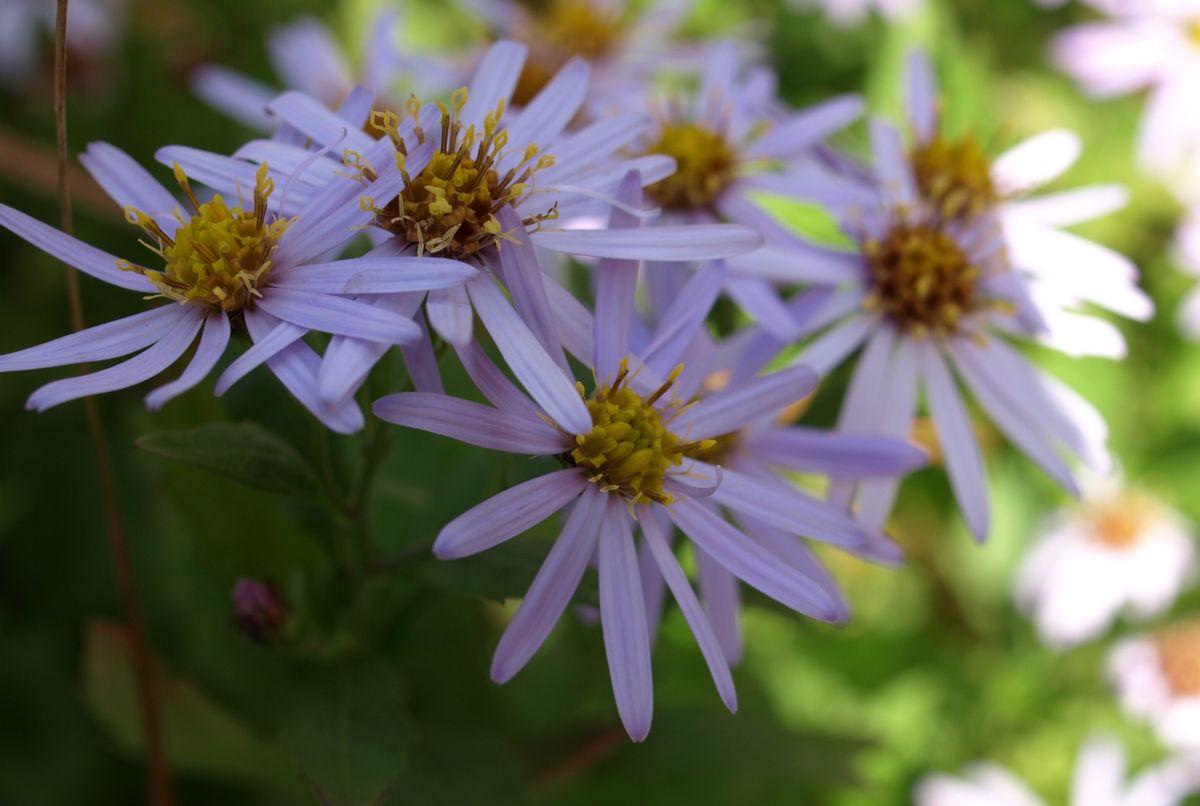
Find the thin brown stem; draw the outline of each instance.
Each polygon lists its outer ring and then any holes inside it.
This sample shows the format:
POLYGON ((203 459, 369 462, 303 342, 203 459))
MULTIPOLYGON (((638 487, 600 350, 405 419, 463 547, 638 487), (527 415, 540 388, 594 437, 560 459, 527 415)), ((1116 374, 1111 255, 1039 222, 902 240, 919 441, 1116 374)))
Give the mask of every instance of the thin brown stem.
MULTIPOLYGON (((115 568, 118 590, 130 637, 133 662, 147 756, 147 801, 150 806, 170 806, 173 802, 157 695, 143 619, 132 569, 111 455, 96 402, 89 396, 84 402, 89 434, 96 456, 100 486, 104 504, 106 529, 115 568)), ((54 105, 56 124, 58 187, 63 231, 69 233, 73 230, 67 168, 66 113, 66 32, 68 0, 57 0, 55 32, 54 105)), ((84 328, 83 310, 76 271, 67 266, 66 277, 73 329, 78 332, 84 328)))

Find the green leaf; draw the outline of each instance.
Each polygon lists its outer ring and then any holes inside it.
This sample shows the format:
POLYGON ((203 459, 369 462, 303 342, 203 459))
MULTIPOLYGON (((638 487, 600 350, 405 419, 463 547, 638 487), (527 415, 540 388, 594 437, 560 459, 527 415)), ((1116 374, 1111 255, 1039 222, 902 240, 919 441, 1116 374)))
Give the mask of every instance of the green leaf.
POLYGON ((299 496, 309 494, 316 489, 316 479, 311 467, 297 451, 268 430, 252 422, 213 423, 186 430, 151 433, 138 438, 134 443, 138 448, 174 461, 203 468, 246 486, 267 491, 299 496))

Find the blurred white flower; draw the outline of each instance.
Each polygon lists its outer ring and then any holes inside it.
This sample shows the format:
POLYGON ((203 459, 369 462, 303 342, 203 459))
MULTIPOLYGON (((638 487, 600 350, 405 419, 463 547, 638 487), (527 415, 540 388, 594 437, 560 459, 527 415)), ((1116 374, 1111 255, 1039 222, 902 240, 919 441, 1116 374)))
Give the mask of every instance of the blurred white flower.
POLYGON ((791 0, 793 6, 799 8, 822 8, 830 20, 836 24, 847 26, 861 23, 873 8, 889 20, 896 20, 910 14, 922 5, 922 0, 791 0))
POLYGON ((1043 642, 1059 648, 1082 643, 1103 633, 1123 609, 1135 618, 1146 619, 1167 610, 1195 569, 1195 549, 1190 525, 1179 514, 1147 496, 1117 489, 1114 483, 1101 490, 1094 483, 1083 503, 1055 514, 1044 525, 1038 542, 1028 553, 1018 574, 1016 594, 1019 605, 1032 616, 1043 642))
POLYGON ((1139 132, 1138 154, 1140 162, 1184 194, 1189 193, 1200 156, 1200 115, 1196 114, 1200 88, 1200 0, 1085 0, 1086 3, 1112 19, 1071 27, 1057 36, 1052 45, 1053 59, 1089 93, 1098 97, 1111 97, 1149 88, 1150 94, 1139 132))
MULTIPOLYGON (((1196 790, 1200 778, 1195 764, 1177 759, 1164 762, 1145 770, 1126 784, 1126 760, 1122 746, 1112 737, 1101 736, 1090 739, 1081 750, 1073 776, 1070 806, 1174 806, 1196 790)), ((937 773, 924 777, 913 792, 916 806, 1042 806, 1045 802, 1027 789, 1024 783, 1003 767, 990 763, 979 763, 969 768, 964 779, 937 773)))
POLYGON ((1193 620, 1121 642, 1112 652, 1109 659, 1109 673, 1124 707, 1130 714, 1149 721, 1163 743, 1170 747, 1190 751, 1200 751, 1200 620, 1193 620))

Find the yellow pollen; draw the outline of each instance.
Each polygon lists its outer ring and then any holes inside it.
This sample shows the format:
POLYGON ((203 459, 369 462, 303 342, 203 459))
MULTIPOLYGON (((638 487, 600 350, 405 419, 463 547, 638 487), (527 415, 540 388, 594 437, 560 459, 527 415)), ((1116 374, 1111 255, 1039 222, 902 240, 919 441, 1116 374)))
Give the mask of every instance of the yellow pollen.
POLYGON ((125 209, 126 220, 141 227, 157 242, 157 246, 145 244, 165 262, 162 271, 148 269, 123 260, 118 263, 121 269, 139 272, 153 282, 163 297, 182 303, 218 307, 228 312, 242 310, 258 293, 272 269, 271 258, 281 236, 292 221, 280 218, 268 221, 267 200, 275 188, 265 163, 258 169, 253 195, 253 208, 247 212, 241 206, 230 208, 219 194, 202 204, 192 190, 185 174, 177 163, 174 167, 175 178, 192 206, 195 213, 169 237, 150 216, 132 207, 125 209))
POLYGON ((682 464, 683 457, 694 451, 710 448, 716 443, 712 440, 688 443, 682 442, 668 427, 669 422, 681 408, 676 402, 669 402, 660 409, 653 404, 670 390, 682 369, 678 367, 658 390, 644 398, 625 384, 629 377, 627 360, 623 360, 617 377, 611 385, 599 385, 590 398, 585 397, 582 384, 577 385, 594 423, 590 433, 575 435, 575 446, 563 459, 587 471, 591 481, 600 485, 605 492, 620 494, 632 504, 655 502, 668 505, 672 500, 671 494, 663 490, 663 482, 669 472, 682 464))
POLYGON ((919 333, 948 333, 957 331, 963 317, 989 304, 982 299, 978 285, 981 272, 968 259, 952 237, 940 229, 921 224, 896 222, 881 240, 866 240, 863 248, 873 289, 864 304, 887 315, 902 328, 919 333))
POLYGON ((1200 620, 1194 620, 1160 630, 1154 638, 1162 671, 1174 695, 1178 697, 1200 696, 1200 620))
POLYGON ((980 215, 999 200, 999 195, 991 179, 990 166, 977 139, 969 134, 958 140, 950 140, 939 134, 930 141, 913 149, 911 158, 919 189, 923 197, 930 202, 945 220, 970 220, 980 215))
POLYGON ((608 55, 626 30, 627 20, 620 14, 597 6, 588 0, 545 0, 532 13, 529 26, 519 37, 531 49, 513 95, 513 103, 522 106, 532 100, 571 58, 578 56, 594 62, 608 55))
MULTIPOLYGON (((414 96, 406 106, 406 113, 416 123, 415 137, 422 144, 431 137, 437 148, 429 163, 414 177, 403 167, 409 146, 399 134, 401 118, 393 112, 373 112, 370 125, 390 137, 397 151, 404 184, 399 196, 376 210, 376 224, 416 245, 418 253, 442 254, 463 260, 506 238, 496 214, 504 207, 517 205, 532 192, 535 173, 554 164, 553 156, 540 154, 537 146, 529 146, 502 176, 499 169, 509 133, 498 125, 504 111, 503 102, 485 118, 482 130, 461 124, 460 115, 468 96, 464 87, 453 94, 453 112, 442 106, 439 131, 426 133, 417 121, 422 106, 414 96)), ((527 228, 558 217, 554 207, 544 213, 525 218, 522 222, 527 228)))
POLYGON ((668 209, 690 209, 705 208, 712 204, 734 178, 738 160, 737 152, 724 136, 694 123, 668 122, 663 124, 659 138, 647 151, 648 154, 662 154, 674 158, 678 166, 675 173, 649 186, 646 192, 658 203, 668 209))
POLYGON ((1154 507, 1152 503, 1139 496, 1130 494, 1113 500, 1092 504, 1088 513, 1092 527, 1091 534, 1095 540, 1113 549, 1127 549, 1136 545, 1147 532, 1148 522, 1154 515, 1154 507))

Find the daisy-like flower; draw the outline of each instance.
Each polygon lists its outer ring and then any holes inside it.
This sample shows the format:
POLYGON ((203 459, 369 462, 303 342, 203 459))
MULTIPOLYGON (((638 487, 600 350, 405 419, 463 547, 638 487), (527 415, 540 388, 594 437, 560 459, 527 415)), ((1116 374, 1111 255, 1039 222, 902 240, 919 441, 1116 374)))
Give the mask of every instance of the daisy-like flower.
MULTIPOLYGON (((134 357, 104 370, 47 384, 30 395, 28 408, 40 410, 74 399, 124 388, 146 381, 175 363, 200 336, 191 361, 178 379, 151 392, 145 401, 152 410, 203 380, 228 346, 234 321, 244 322, 254 345, 226 368, 217 385, 219 392, 264 361, 297 399, 333 430, 347 433, 362 427, 362 414, 351 401, 333 407, 321 405, 315 390, 320 358, 299 339, 311 330, 392 344, 416 340, 421 330, 406 316, 339 295, 353 292, 384 293, 411 290, 410 257, 369 257, 330 263, 320 256, 338 248, 372 217, 360 208, 359 185, 347 179, 328 187, 293 217, 282 217, 271 209, 275 180, 265 164, 251 174, 252 197, 233 204, 218 194, 201 202, 181 167, 173 171, 190 209, 186 212, 169 192, 127 155, 109 144, 91 144, 81 159, 98 183, 123 207, 127 220, 145 232, 147 252, 138 260, 119 259, 60 232, 12 208, 0 205, 0 225, 78 270, 116 286, 165 303, 138 314, 0 357, 0 371, 24 370, 106 360, 137 353, 134 357)), ((440 283, 459 283, 476 271, 460 262, 439 259, 440 283)), ((393 165, 390 182, 399 187, 400 173, 393 165)))
MULTIPOLYGON (((1145 769, 1127 782, 1127 763, 1124 751, 1117 739, 1107 736, 1097 736, 1088 740, 1081 749, 1072 781, 1070 806, 1177 806, 1200 787, 1200 769, 1184 760, 1172 759, 1145 769)), ((914 794, 915 806, 1041 806, 1046 802, 1033 793, 1011 772, 997 764, 984 762, 972 766, 963 778, 940 774, 927 775, 917 785, 914 794)))
MULTIPOLYGON (((799 112, 786 111, 774 98, 774 77, 762 71, 743 73, 735 46, 726 42, 710 48, 698 94, 689 103, 677 96, 649 100, 655 123, 639 146, 646 153, 671 156, 679 169, 647 187, 647 196, 661 206, 668 220, 696 223, 737 222, 761 232, 769 242, 764 248, 728 261, 724 291, 761 325, 786 341, 796 336, 796 325, 770 283, 789 279, 773 243, 780 226, 752 200, 756 191, 778 191, 780 184, 789 186, 794 175, 811 176, 815 149, 824 139, 855 121, 862 113, 862 101, 856 96, 839 96, 799 112)), ((687 277, 686 267, 656 267, 650 274, 650 294, 670 300, 687 277)))
MULTIPOLYGON (((36 69, 41 55, 40 42, 53 38, 57 4, 43 0, 4 0, 0 5, 0 84, 13 88, 21 86, 36 69)), ((125 0, 82 0, 70 6, 70 24, 67 28, 67 48, 78 58, 92 61, 110 52, 118 40, 127 10, 125 0)))
MULTIPOLYGON (((472 301, 460 275, 442 276, 438 257, 463 262, 501 278, 518 313, 542 342, 553 343, 553 315, 540 279, 542 271, 534 248, 592 258, 686 261, 745 253, 758 246, 762 239, 748 227, 724 224, 627 229, 595 228, 596 214, 612 207, 619 183, 631 172, 644 183, 657 181, 674 171, 674 160, 662 155, 626 157, 619 154, 649 123, 635 112, 599 121, 575 133, 565 133, 588 92, 589 68, 583 61, 572 61, 518 115, 509 114, 508 102, 525 62, 525 47, 500 41, 484 56, 469 87, 454 93, 450 107, 422 104, 414 98, 406 104, 404 117, 357 104, 359 119, 336 114, 307 96, 289 92, 269 104, 270 112, 317 146, 344 147, 365 184, 378 254, 433 260, 424 274, 432 279, 429 296, 419 293, 401 300, 376 296, 370 304, 406 306, 410 314, 422 305, 431 328, 451 345, 465 345, 473 336, 472 301), (396 186, 377 178, 378 166, 397 162, 402 181, 396 186), (358 124, 368 116, 384 137, 374 141, 358 124), (577 221, 590 221, 591 229, 563 227, 577 221)), ((335 338, 326 354, 317 394, 330 405, 350 398, 388 346, 384 343, 335 338)), ((249 168, 238 158, 269 159, 274 164, 297 166, 317 159, 303 148, 260 140, 230 159, 187 149, 164 149, 159 157, 232 184, 249 168)), ((317 174, 345 170, 334 160, 321 157, 317 174)), ((504 355, 522 382, 525 360, 504 355)), ((639 208, 634 215, 653 214, 639 208)))
MULTIPOLYGON (((823 373, 865 344, 844 402, 840 430, 908 434, 922 387, 956 498, 970 530, 980 540, 987 536, 990 521, 984 467, 955 372, 1002 433, 1063 487, 1075 493, 1076 481, 1061 452, 1071 453, 1102 474, 1109 468, 1106 428, 1100 415, 1071 389, 1033 368, 1007 340, 1012 336, 1036 340, 1073 354, 1121 355, 1125 345, 1112 325, 1069 309, 1088 302, 1139 319, 1151 315, 1153 303, 1135 286, 1136 268, 1119 254, 1057 229, 1108 211, 1124 199, 1119 189, 1096 187, 1025 199, 1022 194, 1061 173, 1077 155, 1077 141, 1065 132, 1049 132, 1015 147, 989 164, 975 138, 953 138, 941 129, 934 85, 927 62, 918 55, 912 62, 908 91, 914 144, 906 150, 896 129, 872 120, 870 132, 877 182, 873 187, 830 175, 807 181, 811 197, 830 205, 857 246, 852 252, 802 245, 786 264, 790 279, 832 291, 822 318, 836 323, 796 358, 823 373)), ((869 527, 879 528, 891 507, 896 485, 874 484, 861 488, 857 504, 869 527)), ((848 505, 855 496, 851 485, 833 485, 832 500, 848 505)), ((798 180, 792 191, 803 195, 807 180, 798 180)))
MULTIPOLYGON (((268 52, 275 71, 285 88, 306 93, 332 109, 340 107, 356 86, 368 88, 371 105, 386 108, 399 107, 393 96, 400 79, 415 82, 415 89, 432 92, 448 90, 461 81, 460 71, 433 58, 401 53, 396 44, 396 36, 402 22, 402 15, 396 8, 384 7, 379 9, 365 28, 359 54, 346 53, 334 32, 316 18, 304 17, 274 31, 268 38, 268 52)), ((233 70, 212 64, 199 67, 191 77, 193 90, 212 107, 253 129, 272 131, 279 123, 266 112, 266 105, 281 92, 233 70)))
POLYGON ((847 26, 860 24, 873 9, 889 20, 899 20, 915 12, 922 4, 922 0, 788 0, 795 8, 820 8, 831 21, 838 25, 847 26))
POLYGON ((1148 496, 1119 488, 1116 484, 1098 480, 1090 484, 1083 503, 1053 516, 1042 528, 1039 542, 1031 549, 1018 574, 1016 595, 1019 604, 1032 615, 1042 639, 1052 646, 1071 646, 1101 635, 1124 609, 1137 619, 1148 619, 1167 610, 1195 570, 1194 533, 1181 515, 1148 496))
POLYGON ((1192 752, 1200 750, 1200 621, 1195 619, 1163 628, 1151 634, 1128 639, 1115 646, 1109 658, 1109 673, 1125 709, 1132 715, 1150 722, 1162 742, 1169 747, 1192 752))
MULTIPOLYGON (((627 345, 637 273, 637 261, 605 261, 598 269, 597 313, 594 317, 551 279, 544 282, 555 300, 556 334, 539 345, 506 305, 499 287, 483 276, 468 285, 475 309, 509 362, 521 355, 539 380, 527 384, 532 400, 519 393, 473 344, 458 350, 468 371, 491 407, 445 396, 414 393, 391 395, 376 402, 375 412, 383 419, 493 449, 553 457, 562 468, 498 494, 448 523, 435 540, 435 554, 447 559, 475 554, 518 535, 565 508, 570 510, 564 527, 497 648, 492 667, 493 680, 506 682, 533 656, 560 617, 593 557, 598 560, 601 621, 618 710, 631 738, 641 741, 649 731, 652 707, 649 625, 634 530, 639 527, 648 552, 696 637, 722 699, 732 711, 737 703, 728 664, 711 624, 668 545, 672 522, 715 564, 792 609, 827 622, 845 617, 845 607, 821 580, 730 524, 701 500, 720 491, 720 504, 790 536, 801 535, 854 547, 870 541, 853 520, 773 478, 761 480, 739 472, 722 480, 721 471, 704 459, 720 447, 720 438, 775 414, 812 391, 816 376, 801 366, 763 377, 738 389, 716 392, 695 403, 687 398, 697 389, 679 359, 701 326, 708 308, 683 304, 659 325, 645 349, 633 356, 627 345), (593 388, 575 382, 560 359, 564 346, 592 370, 593 388)), ((630 176, 622 189, 620 201, 636 205, 639 181, 630 176)), ((635 229, 636 220, 618 209, 613 224, 635 229)))
POLYGON ((1140 125, 1137 150, 1140 162, 1169 181, 1199 169, 1200 123, 1194 113, 1194 99, 1200 91, 1200 3, 1196 0, 1083 0, 1088 5, 1111 19, 1077 25, 1060 33, 1051 44, 1054 61, 1095 97, 1110 97, 1149 89, 1149 100, 1140 125))

